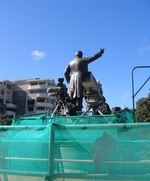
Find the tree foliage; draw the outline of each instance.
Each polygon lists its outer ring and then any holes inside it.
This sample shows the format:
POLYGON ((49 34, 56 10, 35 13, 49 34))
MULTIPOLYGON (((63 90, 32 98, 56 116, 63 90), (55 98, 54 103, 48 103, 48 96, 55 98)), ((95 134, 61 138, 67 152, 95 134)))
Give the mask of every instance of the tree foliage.
POLYGON ((149 92, 148 97, 139 99, 136 104, 135 117, 136 122, 150 122, 150 94, 149 92))
POLYGON ((4 114, 0 114, 0 125, 11 125, 12 123, 12 119, 8 117, 8 116, 4 114))

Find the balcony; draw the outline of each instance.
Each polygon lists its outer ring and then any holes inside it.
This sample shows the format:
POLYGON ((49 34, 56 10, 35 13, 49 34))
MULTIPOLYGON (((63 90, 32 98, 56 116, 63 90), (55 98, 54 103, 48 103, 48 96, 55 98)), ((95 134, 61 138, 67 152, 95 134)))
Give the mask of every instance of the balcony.
POLYGON ((15 104, 11 103, 6 103, 6 108, 16 109, 17 107, 15 104))
POLYGON ((51 97, 47 95, 49 94, 45 93, 31 93, 33 94, 28 94, 28 98, 29 97, 33 99, 40 98, 46 98, 51 100, 55 100, 57 99, 53 96, 51 97))
POLYGON ((45 113, 47 111, 43 110, 36 110, 36 114, 45 113))
POLYGON ((38 98, 49 98, 51 97, 47 95, 49 94, 40 93, 37 93, 36 96, 38 98))
POLYGON ((28 88, 29 91, 36 90, 46 90, 51 86, 45 85, 29 85, 28 88))
POLYGON ((5 96, 1 94, 0 93, 0 98, 4 99, 5 96))
POLYGON ((5 111, 5 114, 13 116, 17 113, 13 111, 5 111))
POLYGON ((53 108, 53 104, 44 102, 37 102, 36 105, 36 107, 42 107, 53 108))

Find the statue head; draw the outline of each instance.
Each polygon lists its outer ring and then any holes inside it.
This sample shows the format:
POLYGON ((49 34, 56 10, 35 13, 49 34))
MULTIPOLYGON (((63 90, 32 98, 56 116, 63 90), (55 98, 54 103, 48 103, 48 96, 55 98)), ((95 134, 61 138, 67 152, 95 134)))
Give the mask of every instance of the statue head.
POLYGON ((75 53, 75 57, 80 57, 81 59, 83 55, 82 51, 78 51, 75 53))

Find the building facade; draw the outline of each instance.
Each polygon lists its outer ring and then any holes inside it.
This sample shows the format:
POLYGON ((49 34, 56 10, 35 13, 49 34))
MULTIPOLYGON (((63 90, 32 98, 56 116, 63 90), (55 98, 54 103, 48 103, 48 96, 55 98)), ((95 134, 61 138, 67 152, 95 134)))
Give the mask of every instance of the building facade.
POLYGON ((17 106, 15 104, 14 105, 12 101, 13 95, 13 91, 14 83, 8 80, 1 80, 0 83, 0 113, 3 114, 14 115, 14 114, 16 111, 17 106))
POLYGON ((0 113, 6 114, 12 116, 16 115, 17 116, 34 114, 41 113, 49 112, 54 110, 56 105, 56 97, 54 96, 52 97, 48 96, 47 90, 48 88, 56 86, 55 81, 50 79, 43 79, 37 78, 35 79, 31 79, 17 80, 12 82, 8 80, 4 80, 0 81, 0 113))

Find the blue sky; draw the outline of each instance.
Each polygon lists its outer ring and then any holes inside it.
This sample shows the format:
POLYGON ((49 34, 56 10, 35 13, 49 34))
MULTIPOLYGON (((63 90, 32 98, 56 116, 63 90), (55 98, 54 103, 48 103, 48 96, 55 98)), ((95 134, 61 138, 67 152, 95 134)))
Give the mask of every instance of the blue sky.
MULTIPOLYGON (((102 57, 89 65, 89 70, 94 74, 95 78, 100 80, 103 88, 104 95, 110 107, 119 106, 122 108, 125 106, 132 108, 132 88, 131 71, 136 66, 150 66, 150 0, 72 0, 15 0, 11 1, 7 0, 0 0, 0 65, 1 63, 0 80, 7 79, 11 81, 19 79, 34 78, 47 78, 54 79, 57 84, 58 77, 64 77, 64 71, 66 66, 74 57, 76 51, 81 50, 85 58, 96 53, 101 48, 105 48, 105 52, 102 57)), ((147 79, 150 75, 150 68, 134 70, 134 88, 136 92, 147 79)), ((150 80, 147 83, 135 98, 135 101, 142 97, 146 97, 150 91, 150 80)), ((65 82, 67 86, 69 85, 65 82)))

